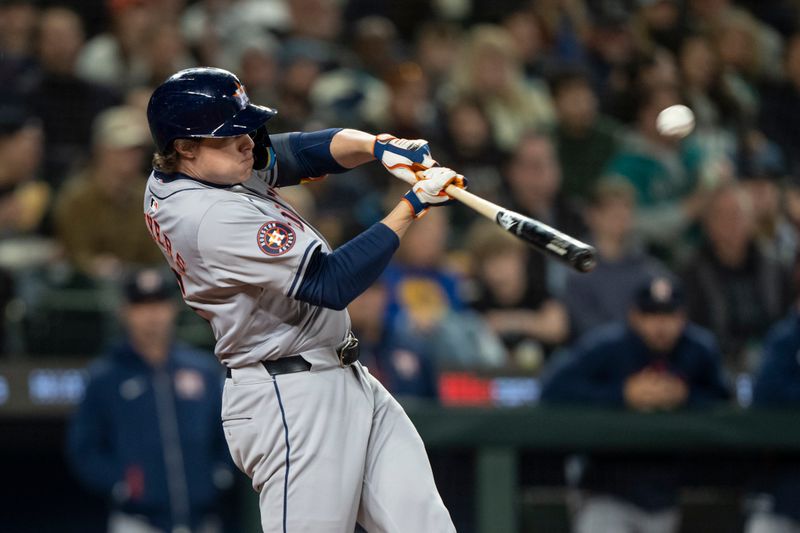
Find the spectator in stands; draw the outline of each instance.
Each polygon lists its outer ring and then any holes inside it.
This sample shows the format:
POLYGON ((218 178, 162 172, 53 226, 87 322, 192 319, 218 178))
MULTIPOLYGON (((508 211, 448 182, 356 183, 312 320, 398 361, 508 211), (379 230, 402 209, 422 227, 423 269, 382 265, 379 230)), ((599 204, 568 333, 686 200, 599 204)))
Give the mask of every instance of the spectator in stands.
MULTIPOLYGON (((405 62, 394 64, 384 79, 388 89, 388 115, 382 127, 382 131, 392 131, 394 135, 400 138, 423 138, 435 145, 441 133, 437 119, 438 118, 434 104, 430 96, 431 92, 429 82, 420 66, 415 63, 405 62)), ((374 111, 368 114, 376 115, 374 111)))
POLYGON ((433 399, 438 398, 438 374, 431 354, 426 345, 415 338, 396 335, 392 335, 386 325, 387 290, 379 281, 364 292, 348 308, 353 330, 359 340, 360 360, 387 388, 395 397, 413 397, 433 399))
POLYGON ((625 71, 634 58, 635 54, 635 44, 632 30, 630 24, 630 14, 609 2, 601 8, 592 24, 587 53, 587 63, 591 73, 592 85, 604 109, 608 109, 608 104, 613 101, 616 93, 630 89, 625 76, 625 71))
POLYGON ((119 102, 119 96, 103 86, 83 80, 75 74, 75 64, 84 42, 83 22, 74 11, 63 7, 55 7, 43 10, 39 24, 37 54, 39 72, 34 85, 29 91, 28 98, 31 109, 42 119, 45 137, 45 150, 43 176, 53 187, 58 188, 67 176, 89 157, 87 148, 90 144, 92 120, 103 110, 119 102))
POLYGON ((691 137, 682 140, 661 136, 656 129, 656 118, 659 112, 668 106, 680 103, 676 90, 668 85, 641 90, 635 128, 624 141, 623 145, 606 170, 607 174, 622 176, 637 189, 638 229, 645 242, 658 244, 664 247, 673 248, 675 243, 702 212, 707 202, 710 189, 720 177, 716 174, 709 174, 709 180, 701 182, 700 176, 708 164, 707 157, 691 137))
POLYGON ((438 21, 431 21, 422 25, 417 33, 414 56, 415 60, 421 67, 434 87, 441 88, 449 77, 453 66, 458 56, 463 41, 461 29, 456 25, 438 21))
POLYGON ((681 7, 680 2, 673 0, 656 0, 643 3, 639 9, 634 15, 632 23, 634 36, 635 36, 638 50, 650 54, 658 48, 664 48, 673 52, 677 50, 684 35, 684 26, 681 19, 681 7))
POLYGON ((512 150, 523 132, 530 129, 549 127, 554 121, 554 112, 547 89, 542 82, 525 79, 522 65, 517 55, 513 41, 508 31, 499 26, 479 25, 472 29, 455 64, 447 98, 474 97, 480 101, 490 119, 497 144, 501 149, 512 150))
POLYGON ((223 64, 228 70, 240 73, 240 79, 245 86, 252 101, 278 106, 278 99, 277 90, 280 72, 278 58, 280 47, 278 40, 264 32, 237 32, 240 37, 233 42, 227 49, 223 64))
POLYGON ((91 366, 85 394, 70 424, 67 449, 69 462, 78 479, 89 489, 110 498, 112 507, 108 531, 112 533, 138 533, 192 531, 216 533, 222 531, 216 516, 221 490, 232 483, 231 461, 220 425, 222 378, 212 357, 174 342, 173 335, 177 308, 172 289, 175 283, 154 269, 137 272, 126 285, 122 319, 128 336, 105 357, 91 366))
POLYGON ((10 0, 0 3, 0 50, 6 55, 21 59, 32 56, 34 51, 34 37, 39 11, 35 3, 28 0, 10 0))
POLYGON ((638 107, 643 93, 666 86, 679 86, 679 69, 674 54, 665 48, 656 48, 652 51, 644 53, 640 52, 633 57, 623 66, 616 69, 614 73, 614 82, 601 101, 602 112, 626 125, 626 131, 637 122, 638 107))
POLYGON ((391 20, 385 17, 372 15, 361 18, 354 23, 351 31, 352 49, 355 54, 359 64, 359 68, 378 79, 385 79, 392 75, 393 71, 404 59, 404 54, 400 42, 397 28, 391 20))
POLYGON ((741 10, 730 16, 724 18, 719 25, 714 36, 714 48, 718 50, 724 74, 737 97, 741 97, 741 103, 747 104, 745 108, 751 119, 758 106, 758 86, 765 80, 773 78, 779 71, 779 65, 769 65, 765 64, 766 57, 761 48, 761 43, 758 36, 759 30, 759 22, 751 15, 741 10))
MULTIPOLYGON (((290 22, 288 8, 283 1, 245 0, 201 0, 188 3, 180 16, 181 33, 193 55, 201 65, 218 66, 240 72, 229 62, 230 56, 243 47, 249 41, 257 47, 260 41, 259 35, 266 36, 270 33, 283 34, 287 31, 290 22)), ((250 86, 246 85, 251 95, 250 86)))
POLYGON ((782 249, 784 254, 789 257, 788 263, 789 281, 791 289, 792 300, 800 296, 800 177, 795 175, 787 178, 783 181, 781 189, 782 209, 785 219, 782 235, 782 249))
POLYGON ((161 253, 150 237, 142 218, 141 200, 145 185, 145 175, 143 171, 147 148, 151 142, 145 116, 139 109, 126 107, 117 107, 104 111, 96 120, 93 128, 92 159, 87 168, 70 179, 58 197, 54 214, 56 232, 64 247, 68 258, 84 273, 101 278, 112 278, 120 274, 125 263, 151 265, 161 262, 161 253))
POLYGON ((146 64, 148 79, 144 81, 147 86, 154 87, 159 85, 170 76, 177 71, 197 65, 189 55, 188 48, 178 26, 175 22, 162 21, 149 27, 144 37, 143 54, 146 64))
MULTIPOLYGON (((800 405, 800 362, 797 357, 800 347, 800 314, 796 305, 788 315, 772 327, 765 340, 762 362, 754 384, 753 406, 758 408, 775 409, 797 409, 800 405)), ((795 460, 782 460, 779 464, 760 465, 750 514, 744 533, 790 533, 800 530, 800 464, 795 460)))
POLYGON ((502 21, 503 25, 509 32, 513 39, 518 54, 521 60, 526 78, 534 80, 542 77, 545 73, 547 58, 547 47, 544 23, 531 7, 524 5, 520 8, 506 14, 502 21))
POLYGON ((559 72, 551 79, 550 88, 555 105, 557 120, 554 138, 564 178, 563 189, 565 195, 571 198, 586 198, 605 167, 618 150, 619 127, 614 121, 599 114, 597 98, 592 90, 588 76, 581 71, 572 69, 559 72))
POLYGON ((0 237, 14 237, 42 230, 43 221, 51 201, 51 188, 38 178, 43 156, 43 134, 40 121, 31 115, 22 104, 7 104, 4 102, 0 104, 0 172, 0 237))
POLYGON ((544 360, 544 355, 566 339, 568 331, 567 315, 564 306, 548 294, 540 292, 541 288, 530 285, 526 270, 527 254, 525 244, 491 222, 481 220, 474 224, 468 233, 467 246, 474 262, 473 271, 476 293, 472 307, 480 312, 491 328, 502 340, 509 355, 508 366, 522 369, 532 372, 538 371, 544 360))
POLYGON ((39 9, 32 2, 23 0, 0 1, 0 100, 5 96, 5 91, 9 89, 16 92, 24 92, 35 77, 37 69, 34 58, 35 52, 34 36, 39 13, 39 9))
POLYGON ((87 81, 112 87, 121 92, 133 87, 146 84, 150 76, 146 54, 148 47, 147 36, 158 19, 158 14, 153 3, 148 0, 106 0, 110 16, 110 31, 96 35, 85 44, 78 58, 76 68, 79 76, 87 81))
POLYGON ((280 107, 281 111, 275 118, 277 122, 273 127, 279 131, 289 131, 306 129, 306 124, 314 118, 311 97, 312 89, 322 73, 334 63, 331 49, 324 44, 315 41, 296 40, 284 43, 281 49, 281 75, 279 81, 279 103, 275 105, 280 107))
MULTIPOLYGON (((39 239, 31 234, 41 229, 42 221, 50 202, 50 188, 35 177, 42 158, 42 132, 37 120, 29 115, 23 106, 0 104, 0 246, 10 244, 11 248, 3 249, 4 262, 0 266, 0 313, 5 313, 7 306, 18 292, 12 269, 38 266, 53 258, 48 241, 44 241, 45 254, 31 252, 35 251, 23 245, 15 248, 15 244, 39 239)), ((7 319, 0 321, 0 353, 9 352, 7 319)))
POLYGON ((744 135, 740 145, 738 166, 742 184, 751 200, 753 208, 754 228, 756 238, 760 245, 768 249, 771 254, 778 258, 786 269, 792 268, 795 260, 792 242, 787 242, 789 229, 781 205, 781 182, 786 175, 784 159, 778 146, 769 140, 760 132, 753 130, 744 135))
POLYGON ((709 329, 716 335, 721 347, 726 368, 733 374, 753 371, 756 367, 760 343, 770 324, 779 318, 787 309, 789 293, 786 274, 778 260, 757 244, 755 236, 754 216, 752 202, 740 185, 731 184, 717 191, 712 197, 703 219, 704 237, 703 242, 692 259, 686 265, 684 277, 688 295, 688 312, 690 319, 709 329))
POLYGON ((340 35, 343 24, 343 12, 344 4, 334 0, 287 0, 286 4, 288 9, 290 20, 288 29, 290 38, 308 39, 320 42, 334 43, 340 35))
POLYGON ((597 250, 597 267, 587 274, 571 272, 568 277, 564 299, 570 318, 570 333, 574 339, 594 328, 614 322, 624 321, 636 287, 646 278, 665 271, 664 267, 656 260, 648 255, 634 236, 635 218, 635 192, 628 182, 620 179, 606 178, 597 183, 583 213, 589 229, 590 241, 597 250))
POLYGON ((584 47, 590 36, 589 17, 587 2, 580 0, 561 0, 556 2, 550 1, 542 1, 531 3, 531 10, 538 20, 540 25, 544 40, 550 51, 551 61, 569 64, 576 64, 584 60, 584 47))
MULTIPOLYGON (((583 223, 580 214, 561 192, 562 174, 552 141, 546 135, 538 133, 527 133, 519 141, 507 169, 507 179, 509 196, 501 203, 521 213, 541 221, 571 235, 583 235, 583 223)), ((530 251, 528 270, 530 278, 529 282, 532 289, 558 297, 562 296, 566 279, 566 268, 554 262, 545 260, 544 255, 530 251)))
POLYGON ((501 171, 507 155, 498 148, 494 140, 489 119, 477 99, 471 98, 463 98, 452 103, 446 108, 445 115, 444 134, 439 145, 433 144, 436 157, 444 164, 450 165, 469 178, 471 192, 494 202, 501 202, 499 195, 502 188, 502 178, 501 171))
POLYGON ((800 34, 795 34, 787 42, 784 63, 785 78, 781 81, 764 85, 762 92, 759 121, 760 128, 766 136, 774 141, 780 146, 787 161, 791 172, 796 173, 800 171, 800 155, 797 149, 797 144, 800 139, 800 34))
MULTIPOLYGON (((726 398, 727 392, 723 384, 718 350, 710 333, 687 321, 682 287, 668 277, 657 276, 646 280, 636 289, 626 323, 615 324, 592 331, 580 339, 562 359, 554 361, 543 383, 542 399, 547 402, 625 408, 646 412, 674 410, 683 407, 702 407, 726 398)), ((582 473, 580 487, 584 491, 573 520, 573 530, 577 533, 677 533, 680 519, 678 496, 680 481, 678 466, 673 459, 591 458, 587 467, 582 473)))
MULTIPOLYGON (((408 76, 416 70, 413 64, 399 64, 397 30, 391 21, 382 17, 370 16, 356 22, 352 31, 352 46, 356 54, 347 61, 344 51, 334 50, 329 59, 339 67, 320 74, 310 91, 310 96, 316 118, 328 124, 343 123, 355 127, 362 127, 366 124, 381 124, 378 128, 384 128, 384 124, 395 122, 404 130, 432 120, 419 110, 424 109, 428 98, 427 82, 420 73, 408 76), (396 112, 401 100, 408 106, 403 113, 396 112), (394 95, 390 94, 390 87, 386 84, 394 81, 394 95), (402 97, 412 95, 411 100, 402 97), (416 101, 412 96, 421 96, 416 101)), ((311 41, 329 49, 330 44, 311 41)))
POLYGON ((692 35, 683 40, 679 55, 679 62, 681 73, 681 87, 685 102, 695 113, 697 134, 709 142, 721 142, 726 150, 735 149, 734 132, 745 127, 752 116, 753 109, 748 109, 748 95, 740 94, 744 88, 735 86, 730 77, 726 76, 718 54, 713 48, 710 40, 700 35, 692 35))
MULTIPOLYGON (((740 6, 734 4, 733 0, 690 0, 688 4, 690 8, 688 14, 692 25, 699 31, 714 35, 722 34, 732 19, 739 17, 749 18, 748 24, 752 27, 747 31, 753 33, 754 52, 758 54, 758 61, 767 69, 766 73, 771 76, 775 76, 779 74, 780 57, 782 49, 782 40, 777 31, 766 24, 756 19, 740 6)), ((773 5, 775 3, 771 2, 767 4, 773 5)))
POLYGON ((392 338, 414 339, 429 345, 436 367, 450 367, 473 368, 502 366, 506 360, 506 355, 501 343, 479 316, 466 308, 462 293, 462 279, 451 270, 445 267, 445 257, 448 228, 446 214, 431 209, 422 220, 407 232, 393 262, 386 269, 383 278, 388 294, 386 318, 388 333, 392 338))

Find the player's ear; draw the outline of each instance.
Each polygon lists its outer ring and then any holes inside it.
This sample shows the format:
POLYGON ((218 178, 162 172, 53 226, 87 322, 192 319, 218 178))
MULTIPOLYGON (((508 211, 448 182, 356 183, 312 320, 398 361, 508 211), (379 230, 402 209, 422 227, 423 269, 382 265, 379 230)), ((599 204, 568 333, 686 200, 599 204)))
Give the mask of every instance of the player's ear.
POLYGON ((201 142, 196 139, 176 139, 173 144, 174 149, 179 156, 183 159, 192 159, 196 158, 197 151, 201 142))

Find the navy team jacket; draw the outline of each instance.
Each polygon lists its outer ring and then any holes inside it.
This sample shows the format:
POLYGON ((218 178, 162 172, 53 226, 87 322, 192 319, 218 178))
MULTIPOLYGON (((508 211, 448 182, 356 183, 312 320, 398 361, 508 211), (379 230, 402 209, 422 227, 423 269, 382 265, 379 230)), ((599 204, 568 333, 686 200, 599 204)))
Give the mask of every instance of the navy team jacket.
MULTIPOLYGON (((800 410, 800 313, 793 311, 785 319, 773 326, 765 339, 762 363, 754 384, 753 404, 755 408, 784 409, 800 410)), ((767 498, 760 498, 758 508, 789 517, 800 522, 800 460, 793 458, 782 458, 760 466, 760 472, 755 482, 755 491, 767 498)))
POLYGON ((220 421, 222 383, 219 366, 205 354, 180 345, 174 346, 164 367, 158 370, 151 367, 125 342, 89 368, 89 378, 84 397, 71 421, 68 437, 68 460, 79 480, 89 489, 110 497, 116 510, 143 516, 154 526, 167 531, 178 525, 187 525, 193 529, 206 515, 213 514, 220 489, 231 480, 231 463, 220 421))
MULTIPOLYGON (((546 402, 601 407, 621 408, 625 405, 623 392, 625 379, 647 367, 672 373, 682 378, 689 388, 688 407, 703 407, 728 397, 721 370, 719 353, 712 335, 700 327, 690 324, 686 326, 672 353, 661 355, 652 353, 637 334, 623 323, 593 329, 580 339, 570 352, 555 360, 543 380, 542 400, 546 402)), ((621 456, 599 456, 591 458, 583 472, 580 485, 587 490, 613 495, 649 511, 657 511, 675 506, 681 481, 679 460, 674 457, 634 457, 629 454, 621 456)))

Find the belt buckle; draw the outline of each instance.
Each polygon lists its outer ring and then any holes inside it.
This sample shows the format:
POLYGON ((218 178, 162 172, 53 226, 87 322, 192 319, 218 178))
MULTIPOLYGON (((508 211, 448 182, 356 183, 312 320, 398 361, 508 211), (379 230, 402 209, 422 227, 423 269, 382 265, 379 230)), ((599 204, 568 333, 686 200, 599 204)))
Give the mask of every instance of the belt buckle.
POLYGON ((348 331, 347 335, 342 343, 337 346, 336 351, 340 367, 345 368, 349 366, 353 363, 358 360, 359 354, 359 341, 351 331, 348 331))

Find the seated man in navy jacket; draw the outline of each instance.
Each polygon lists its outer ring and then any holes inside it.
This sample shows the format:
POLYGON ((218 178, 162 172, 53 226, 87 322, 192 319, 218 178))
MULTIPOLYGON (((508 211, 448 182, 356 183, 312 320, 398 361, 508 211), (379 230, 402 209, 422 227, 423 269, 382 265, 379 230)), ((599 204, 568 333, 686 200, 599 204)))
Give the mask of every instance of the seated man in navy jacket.
MULTIPOLYGON (((720 354, 710 333, 686 321, 682 291, 676 282, 666 277, 652 277, 645 280, 635 291, 627 322, 592 330, 580 339, 571 351, 555 361, 545 378, 542 397, 544 402, 582 404, 600 407, 626 407, 641 411, 671 410, 685 406, 702 406, 727 397, 721 373, 720 354)), ((673 458, 606 457, 596 457, 584 464, 580 482, 583 493, 574 520, 574 532, 579 533, 672 533, 677 531, 680 518, 678 505, 679 473, 673 458)))
POLYGON ((68 439, 68 459, 79 480, 89 489, 108 497, 113 505, 108 532, 113 533, 139 533, 178 532, 215 533, 222 530, 215 516, 221 489, 232 483, 231 463, 220 422, 222 381, 218 365, 208 354, 197 352, 174 342, 173 333, 177 309, 171 288, 175 283, 154 270, 145 270, 132 277, 125 290, 127 302, 122 311, 127 338, 106 356, 91 366, 85 395, 71 423, 68 439))
MULTIPOLYGON (((762 363, 754 384, 753 406, 758 408, 781 409, 800 409, 800 341, 800 312, 796 306, 790 314, 771 329, 765 340, 762 363)), ((749 519, 745 529, 745 533, 800 533, 800 462, 796 459, 785 459, 780 461, 772 461, 761 468, 749 519)))

